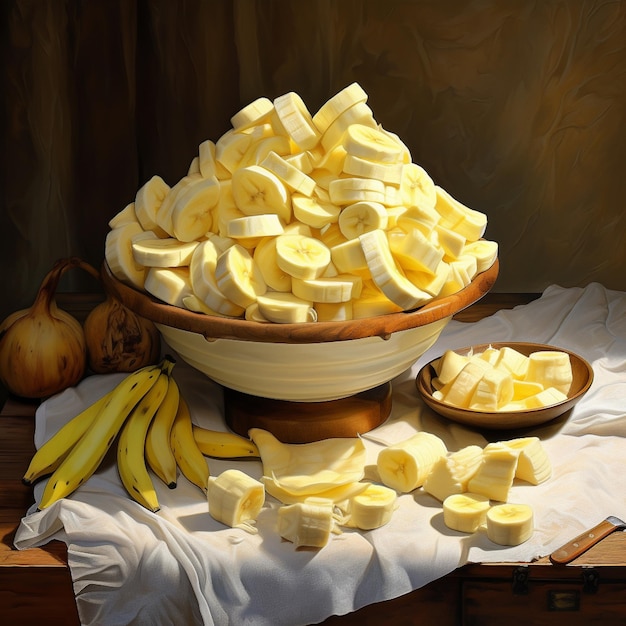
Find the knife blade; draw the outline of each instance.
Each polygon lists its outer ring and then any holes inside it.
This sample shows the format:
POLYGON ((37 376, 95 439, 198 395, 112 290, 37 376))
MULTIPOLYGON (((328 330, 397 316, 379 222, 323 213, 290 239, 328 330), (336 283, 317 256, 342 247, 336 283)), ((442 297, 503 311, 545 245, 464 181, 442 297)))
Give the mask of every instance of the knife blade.
POLYGON ((551 562, 555 564, 565 564, 570 562, 582 554, 594 545, 613 532, 617 530, 626 528, 626 522, 614 516, 610 516, 592 528, 582 533, 553 552, 549 557, 551 562))

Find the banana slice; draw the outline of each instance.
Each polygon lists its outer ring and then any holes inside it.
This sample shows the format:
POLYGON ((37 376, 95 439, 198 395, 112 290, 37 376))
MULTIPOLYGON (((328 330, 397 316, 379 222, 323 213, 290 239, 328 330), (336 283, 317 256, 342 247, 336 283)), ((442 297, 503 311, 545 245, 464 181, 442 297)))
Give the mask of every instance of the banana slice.
POLYGON ((283 158, 274 151, 270 151, 260 164, 260 165, 274 174, 293 192, 297 192, 309 197, 312 196, 316 186, 315 180, 310 177, 283 158))
POLYGON ((487 535, 490 540, 500 545, 515 546, 527 541, 532 536, 534 529, 533 511, 532 507, 526 504, 518 504, 509 503, 492 506, 486 514, 487 530, 487 535))
POLYGON ((442 217, 442 224, 447 227, 455 230, 465 237, 469 241, 476 241, 482 237, 485 231, 487 223, 487 218, 485 214, 474 210, 464 205, 453 197, 444 189, 435 185, 436 197, 436 201, 435 208, 442 217))
POLYGON ((347 130, 343 139, 343 145, 347 153, 370 161, 385 163, 397 163, 402 161, 403 146, 399 144, 392 137, 378 129, 362 124, 352 124, 347 130))
POLYGON ((480 466, 468 483, 468 490, 474 493, 479 493, 493 500, 503 502, 507 501, 510 488, 514 480, 518 459, 520 452, 502 443, 489 443, 483 450, 483 458, 480 466))
POLYGON ((368 160, 346 152, 346 155, 343 161, 343 172, 349 175, 380 180, 385 183, 390 185, 399 186, 403 179, 403 165, 401 162, 397 163, 382 163, 368 160))
POLYGON ((207 495, 210 515, 218 521, 230 527, 238 527, 251 530, 249 523, 255 521, 265 502, 265 492, 263 484, 238 469, 227 469, 218 476, 209 477, 207 495))
POLYGON ((156 221, 158 226, 167 236, 176 237, 173 224, 172 215, 178 199, 187 189, 192 184, 202 179, 201 175, 198 173, 184 176, 174 185, 170 188, 157 210, 156 217, 156 221))
POLYGON ((247 215, 229 220, 226 225, 225 233, 228 238, 241 239, 247 239, 278 236, 284 232, 284 226, 278 215, 274 213, 269 214, 247 215))
POLYGON ((392 313, 396 313, 402 311, 401 307, 390 301, 371 280, 364 280, 363 287, 361 294, 358 298, 352 301, 352 311, 353 319, 362 319, 392 313))
POLYGON ((276 259, 279 267, 285 272, 294 278, 309 279, 319 278, 331 261, 331 253, 327 246, 321 241, 313 237, 293 234, 279 235, 276 240, 276 259))
POLYGON ((293 543, 295 547, 321 548, 327 545, 334 527, 333 502, 329 499, 317 498, 308 498, 303 502, 281 506, 278 510, 278 532, 282 538, 293 543))
MULTIPOLYGON (((360 239, 351 239, 346 241, 343 235, 341 235, 343 241, 330 247, 332 261, 339 272, 359 275, 363 273, 369 273, 367 262, 360 239)), ((323 234, 322 239, 329 242, 328 246, 332 244, 323 234)))
POLYGON ((478 385, 485 374, 493 369, 486 361, 468 359, 459 373, 448 383, 435 393, 434 396, 441 401, 459 407, 466 408, 470 406, 470 403, 478 385))
POLYGON ((431 240, 427 237, 419 230, 414 228, 408 233, 399 228, 388 233, 388 238, 391 251, 395 259, 402 269, 410 271, 428 272, 431 276, 436 274, 439 265, 443 258, 444 253, 443 249, 433 244, 431 240))
POLYGON ((443 502, 443 508, 444 524, 449 528, 458 532, 471 533, 475 532, 485 523, 490 507, 489 498, 480 494, 468 492, 449 495, 443 502))
POLYGON ((413 207, 420 207, 427 211, 432 210, 436 207, 437 199, 437 194, 435 185, 432 179, 422 167, 414 163, 409 163, 403 165, 402 177, 400 185, 400 190, 403 200, 402 204, 408 208, 413 207))
POLYGON ((275 323, 294 323, 317 322, 317 314, 314 308, 312 301, 305 301, 290 292, 276 292, 266 292, 266 294, 258 296, 256 300, 260 314, 266 319, 275 323))
POLYGON ((510 402, 513 398, 514 391, 512 378, 507 373, 492 368, 484 372, 473 393, 469 402, 469 406, 472 410, 491 411, 498 411, 499 407, 510 402))
POLYGON ((220 194, 220 183, 216 177, 205 178, 201 178, 188 186, 177 198, 173 208, 171 217, 175 237, 181 241, 187 242, 196 241, 210 231, 213 224, 213 215, 212 211, 217 205, 220 194))
POLYGON ((292 208, 294 217, 299 221, 313 228, 320 229, 329 224, 337 222, 340 214, 340 207, 330 202, 326 202, 314 197, 309 197, 303 194, 295 193, 292 196, 292 208))
POLYGON ((376 129, 377 125, 371 108, 364 102, 358 102, 341 113, 325 130, 321 138, 321 144, 324 150, 328 152, 337 146, 342 144, 347 131, 353 124, 360 124, 369 128, 376 129))
POLYGON ((564 352, 555 350, 542 350, 536 351, 529 355, 526 373, 524 379, 539 382, 546 388, 553 387, 563 394, 567 394, 570 389, 573 377, 570 359, 568 354, 564 352))
POLYGON ((231 128, 222 135, 216 142, 215 155, 215 160, 216 164, 224 168, 230 176, 239 168, 244 157, 250 146, 258 136, 250 133, 236 131, 231 128))
POLYGON ((468 491, 468 483, 478 469, 482 461, 482 447, 475 445, 469 445, 446 457, 442 457, 435 462, 423 485, 424 490, 442 502, 450 495, 461 493, 468 491))
POLYGON ((141 225, 137 222, 128 222, 120 226, 113 229, 108 232, 105 240, 105 257, 111 271, 116 278, 128 285, 142 289, 144 285, 146 269, 137 263, 133 255, 132 248, 132 238, 137 235, 143 232, 141 225))
POLYGON ((241 131, 251 127, 268 121, 271 113, 273 111, 274 105, 272 101, 265 97, 259 97, 244 107, 234 115, 230 119, 232 127, 236 131, 241 131))
POLYGON ((251 144, 243 158, 240 166, 260 165, 267 157, 270 153, 274 153, 283 157, 290 155, 292 145, 288 137, 281 135, 275 135, 268 137, 264 137, 251 144))
POLYGON ((359 238, 371 277, 381 291, 394 303, 404 310, 409 310, 424 304, 432 299, 432 296, 413 285, 399 270, 393 258, 385 232, 381 228, 362 234, 359 238))
POLYGON ((320 133, 313 122, 312 117, 301 97, 294 92, 289 92, 274 99, 274 108, 282 126, 286 133, 301 150, 311 150, 317 145, 320 139, 320 133))
POLYGON ((546 451, 538 437, 529 436, 502 442, 506 445, 520 452, 515 472, 515 477, 528 482, 534 485, 544 482, 550 478, 552 471, 550 460, 546 451))
POLYGON ((157 220, 157 215, 160 207, 163 201, 170 190, 169 186, 160 176, 155 175, 142 185, 136 194, 135 201, 135 211, 137 219, 144 230, 152 230, 162 236, 162 231, 159 226, 157 220))
POLYGON ((174 267, 170 268, 154 267, 150 267, 146 273, 144 287, 147 292, 166 303, 175 306, 183 308, 184 304, 183 302, 184 298, 193 294, 190 277, 189 267, 174 267))
POLYGON ((267 289, 262 273, 247 250, 240 245, 236 244, 225 251, 218 257, 215 270, 215 279, 218 288, 225 297, 244 309, 257 301, 258 296, 263 295, 267 289))
POLYGON ((313 306, 316 312, 317 320, 318 322, 339 321, 346 321, 354 319, 353 312, 353 301, 346 301, 348 302, 331 303, 319 302, 315 302, 313 306))
POLYGON ((135 209, 135 204, 136 203, 132 202, 128 204, 120 211, 111 218, 108 223, 109 228, 112 229, 122 226, 128 223, 138 222, 135 209))
MULTIPOLYGON (((433 232, 435 228, 440 220, 440 216, 432 209, 426 209, 423 207, 414 206, 407 208, 406 206, 403 213, 397 218, 397 226, 409 234, 414 229, 416 229, 429 238, 433 237, 433 232)), ((439 244, 438 239, 436 235, 434 243, 439 244)))
POLYGON ((343 206, 359 202, 377 202, 382 204, 385 199, 385 186, 383 182, 375 179, 353 177, 336 178, 331 181, 328 189, 331 201, 335 204, 343 206))
POLYGON ((290 223, 292 214, 289 194, 283 182, 274 174, 265 168, 257 165, 239 168, 235 171, 232 178, 232 193, 235 204, 240 211, 247 215, 253 215, 275 213, 280 217, 285 224, 290 223))
POLYGON ((241 317, 244 313, 244 308, 228 299, 218 287, 215 276, 218 258, 222 253, 217 247, 213 238, 199 243, 192 256, 189 267, 190 279, 193 293, 210 309, 222 315, 233 317, 241 317))
POLYGON ((358 298, 362 288, 362 280, 360 277, 347 274, 337 275, 339 276, 313 279, 306 279, 292 278, 292 293, 299 298, 306 301, 311 301, 315 303, 344 303, 349 301, 353 298, 358 298))
POLYGON ((443 441, 435 435, 427 432, 420 432, 403 441, 387 447, 380 451, 377 458, 377 469, 382 481, 385 485, 402 493, 408 493, 423 485, 433 466, 438 459, 446 456, 447 450, 443 441))
POLYGON ((497 242, 488 240, 481 240, 475 241, 469 241, 464 247, 462 251, 462 255, 468 254, 474 256, 477 262, 477 272, 479 273, 485 271, 491 267, 497 258, 498 252, 498 246, 497 242))
POLYGON ((343 145, 339 144, 328 151, 324 153, 321 159, 316 164, 316 168, 322 170, 329 172, 338 178, 344 170, 344 166, 347 153, 343 145))
POLYGON ((150 267, 176 267, 189 265, 193 253, 198 244, 198 241, 188 242, 182 242, 174 238, 155 238, 149 238, 133 239, 132 244, 132 250, 134 258, 139 265, 150 267))
POLYGON ((364 233, 377 229, 386 230, 388 222, 388 216, 387 211, 381 203, 373 202, 357 202, 343 208, 340 213, 338 219, 338 223, 341 233, 348 239, 353 239, 357 238, 364 233))
POLYGON ((365 490, 351 498, 349 502, 350 525, 363 530, 372 530, 380 527, 386 524, 390 521, 397 504, 397 493, 392 489, 381 485, 373 484, 369 484, 365 490))
POLYGON ((527 379, 527 375, 529 364, 529 357, 508 346, 504 346, 499 350, 498 357, 494 363, 494 367, 510 374, 514 379, 521 380, 527 379))
POLYGON ((353 82, 338 92, 323 104, 317 112, 313 116, 312 120, 318 130, 323 133, 342 113, 357 104, 366 102, 369 96, 357 82, 353 82))
POLYGON ((282 292, 290 292, 292 287, 292 277, 280 268, 277 261, 276 250, 276 237, 264 239, 255 247, 253 254, 253 258, 262 275, 267 287, 275 291, 282 292))

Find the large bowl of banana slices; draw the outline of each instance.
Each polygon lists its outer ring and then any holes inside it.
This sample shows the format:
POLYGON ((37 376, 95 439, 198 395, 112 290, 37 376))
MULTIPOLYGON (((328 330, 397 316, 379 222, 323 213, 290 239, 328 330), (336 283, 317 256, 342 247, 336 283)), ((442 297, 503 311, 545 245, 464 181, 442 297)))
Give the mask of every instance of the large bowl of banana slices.
POLYGON ((417 164, 400 138, 377 123, 361 86, 353 82, 332 97, 313 115, 294 91, 273 99, 260 97, 231 117, 232 127, 217 140, 203 140, 185 175, 171 186, 156 174, 143 184, 132 201, 109 221, 103 269, 104 286, 127 306, 156 323, 166 343, 186 361, 226 388, 259 397, 300 402, 315 402, 345 398, 380 386, 406 370, 434 343, 452 316, 489 292, 498 275, 497 244, 484 238, 487 217, 452 197, 417 164))

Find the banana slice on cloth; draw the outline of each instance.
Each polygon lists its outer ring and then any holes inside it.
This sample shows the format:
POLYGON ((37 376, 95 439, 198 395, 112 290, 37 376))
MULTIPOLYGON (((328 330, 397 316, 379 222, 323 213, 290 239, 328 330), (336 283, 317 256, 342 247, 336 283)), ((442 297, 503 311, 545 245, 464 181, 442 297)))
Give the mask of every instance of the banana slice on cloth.
POLYGON ((533 509, 530 505, 522 504, 507 503, 496 505, 490 508, 486 515, 487 531, 487 535, 490 540, 500 545, 515 546, 527 541, 532 535, 534 531, 533 509))
POLYGON ((449 495, 443 502, 443 510, 444 522, 447 527, 453 530, 466 533, 472 533, 477 531, 485 522, 490 506, 489 498, 483 495, 469 492, 449 495))

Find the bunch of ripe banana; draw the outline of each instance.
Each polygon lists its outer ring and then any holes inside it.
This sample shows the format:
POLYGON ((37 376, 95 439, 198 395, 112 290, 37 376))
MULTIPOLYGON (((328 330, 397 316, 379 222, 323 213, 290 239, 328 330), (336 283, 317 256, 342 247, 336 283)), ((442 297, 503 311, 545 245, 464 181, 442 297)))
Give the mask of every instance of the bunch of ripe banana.
POLYGON ((97 470, 111 446, 117 439, 117 465, 122 482, 131 498, 155 513, 160 507, 150 470, 170 488, 176 488, 178 471, 206 494, 209 476, 207 456, 219 458, 260 458, 256 444, 246 438, 233 433, 206 429, 193 424, 188 407, 172 374, 175 360, 167 355, 159 364, 144 367, 127 376, 111 391, 74 417, 36 451, 22 480, 27 485, 44 476, 50 476, 38 507, 43 510, 59 499, 69 496, 97 470))

